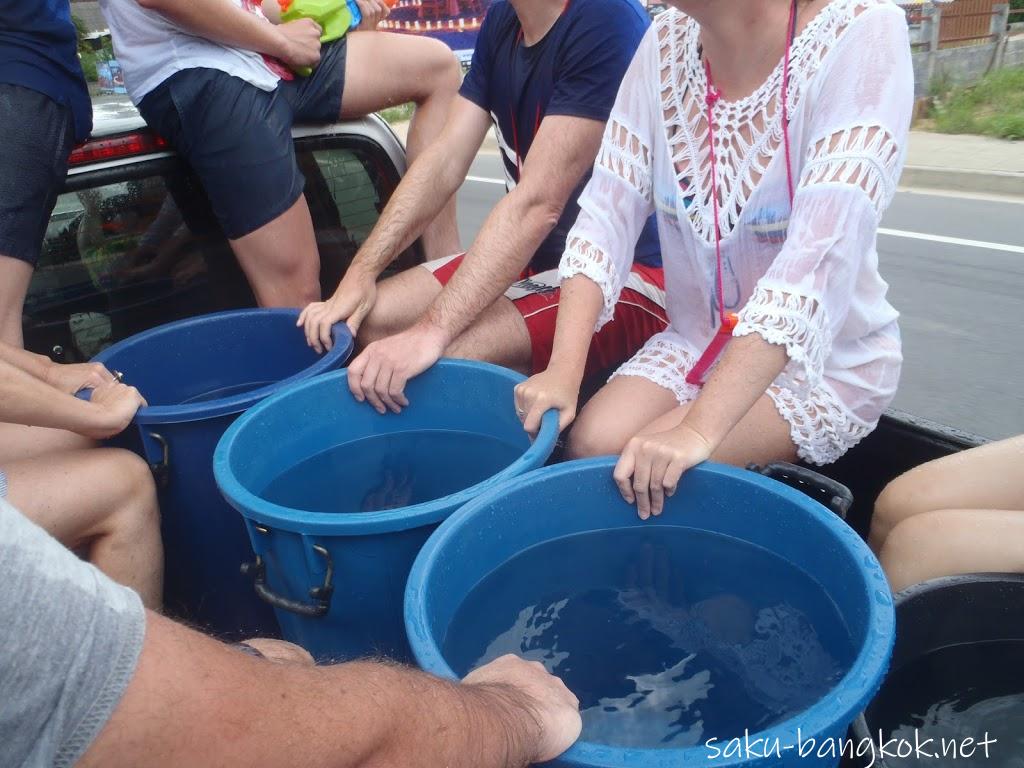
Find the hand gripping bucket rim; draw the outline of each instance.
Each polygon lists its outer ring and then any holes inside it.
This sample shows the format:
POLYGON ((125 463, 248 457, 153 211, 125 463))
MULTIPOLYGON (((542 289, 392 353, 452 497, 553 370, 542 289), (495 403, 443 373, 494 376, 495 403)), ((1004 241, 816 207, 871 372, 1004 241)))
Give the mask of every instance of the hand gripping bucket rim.
MULTIPOLYGON (((159 405, 140 408, 134 419, 135 424, 166 424, 208 419, 241 412, 274 393, 293 384, 332 370, 351 353, 354 341, 343 324, 336 324, 332 334, 335 345, 314 363, 291 376, 252 390, 208 401, 178 405, 159 405)), ((158 345, 164 336, 181 332, 182 328, 191 324, 242 319, 255 316, 283 315, 298 318, 299 310, 284 308, 261 308, 223 311, 176 321, 158 326, 123 340, 109 347, 93 358, 93 362, 105 364, 127 348, 143 345, 158 345)))
MULTIPOLYGON (((796 744, 798 731, 804 736, 826 733, 838 723, 849 725, 873 697, 887 670, 894 641, 895 617, 892 601, 884 603, 870 596, 874 588, 867 577, 867 571, 882 572, 877 560, 862 539, 828 509, 796 490, 750 471, 706 461, 689 471, 742 480, 770 491, 785 501, 797 506, 830 529, 865 569, 860 571, 861 583, 855 587, 863 590, 868 608, 867 623, 878 631, 869 631, 850 668, 839 683, 819 701, 796 715, 770 728, 750 735, 751 739, 766 739, 762 744, 796 744), (854 680, 870 680, 855 697, 836 702, 832 696, 845 685, 854 680)), ((440 526, 426 543, 415 561, 407 583, 404 608, 407 633, 417 662, 426 671, 453 680, 458 679, 434 640, 424 586, 429 573, 440 564, 447 544, 457 535, 464 522, 513 490, 542 483, 551 478, 601 467, 610 474, 616 463, 616 457, 599 457, 545 467, 494 487, 462 507, 440 526)), ((559 764, 607 768, 634 766, 641 768, 732 768, 743 765, 768 765, 772 761, 754 760, 740 749, 734 757, 727 753, 711 758, 704 747, 677 749, 640 749, 615 747, 580 741, 558 759, 559 764)), ((730 741, 720 738, 717 743, 723 747, 730 741)))
MULTIPOLYGON (((281 401, 332 381, 343 385, 347 380, 348 368, 317 376, 285 388, 248 410, 225 432, 216 449, 213 461, 215 478, 222 493, 243 516, 259 523, 292 529, 297 525, 305 527, 307 532, 323 535, 367 535, 405 530, 441 521, 451 509, 460 507, 474 497, 506 482, 513 482, 526 471, 541 465, 551 453, 558 438, 558 413, 552 410, 544 415, 537 437, 526 451, 511 464, 495 475, 456 493, 433 500, 393 510, 349 514, 314 512, 274 504, 258 496, 237 479, 231 465, 232 455, 241 436, 248 426, 281 401)), ((524 376, 509 369, 484 362, 444 358, 436 364, 452 370, 483 371, 505 378, 512 386, 526 380, 524 376)))

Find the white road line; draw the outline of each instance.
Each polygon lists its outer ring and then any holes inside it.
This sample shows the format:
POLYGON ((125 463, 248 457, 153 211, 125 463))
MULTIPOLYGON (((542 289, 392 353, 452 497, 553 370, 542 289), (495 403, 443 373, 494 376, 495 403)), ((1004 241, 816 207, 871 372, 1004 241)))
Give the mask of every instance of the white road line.
MULTIPOLYGON (((924 233, 885 228, 879 228, 878 233, 885 236, 927 241, 951 245, 955 245, 972 248, 998 251, 1024 255, 1024 246, 1005 244, 924 233)), ((500 185, 505 186, 505 181, 500 179, 470 175, 466 177, 467 181, 500 185)))
POLYGON ((505 186, 505 180, 471 175, 466 176, 466 181, 494 184, 505 186))
POLYGON ((886 236, 928 241, 945 244, 962 246, 972 248, 992 250, 1018 254, 1024 254, 1024 246, 1020 246, 982 241, 923 233, 882 228, 878 228, 878 233, 886 236))

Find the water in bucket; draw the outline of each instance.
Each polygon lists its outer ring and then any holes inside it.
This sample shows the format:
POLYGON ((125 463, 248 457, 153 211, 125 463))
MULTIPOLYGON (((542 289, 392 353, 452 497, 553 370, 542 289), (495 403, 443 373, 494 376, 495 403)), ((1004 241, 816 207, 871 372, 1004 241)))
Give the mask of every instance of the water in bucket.
POLYGON ((524 449, 493 436, 455 430, 419 430, 372 436, 333 447, 293 466, 272 480, 260 495, 268 501, 287 507, 322 513, 379 511, 399 508, 434 500, 468 488, 494 475, 517 460, 524 449))
MULTIPOLYGON (((872 721, 882 730, 883 740, 896 739, 914 745, 916 729, 919 742, 932 739, 924 748, 937 756, 926 761, 935 768, 972 768, 979 765, 988 768, 1021 768, 1024 760, 1024 640, 1000 640, 948 646, 921 656, 892 674, 886 684, 885 692, 873 708, 872 721), (986 738, 995 741, 986 747, 979 743, 986 738), (967 739, 972 740, 965 751, 963 746, 967 739)), ((902 759, 890 752, 885 762, 892 768, 918 766, 923 762, 912 755, 902 759)))
POLYGON ((507 561, 477 585, 457 611, 444 642, 444 655, 458 675, 508 652, 543 663, 580 698, 584 724, 583 740, 621 747, 678 748, 731 738, 770 727, 816 702, 843 677, 855 654, 849 634, 834 604, 818 584, 798 568, 763 548, 722 535, 683 527, 638 527, 577 534, 537 545, 507 561))

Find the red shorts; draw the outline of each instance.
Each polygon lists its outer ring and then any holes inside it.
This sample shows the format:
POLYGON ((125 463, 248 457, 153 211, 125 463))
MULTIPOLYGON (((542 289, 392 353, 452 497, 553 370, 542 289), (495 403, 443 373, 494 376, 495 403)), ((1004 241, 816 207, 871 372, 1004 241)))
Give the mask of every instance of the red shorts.
MULTIPOLYGON (((651 336, 666 329, 668 322, 665 311, 664 275, 662 269, 634 264, 626 284, 620 295, 613 318, 594 335, 589 351, 585 376, 616 368, 635 354, 651 336)), ((524 319, 531 342, 533 373, 547 369, 551 356, 560 296, 560 280, 556 269, 524 277, 504 292, 524 319)), ((464 253, 423 264, 443 286, 449 281, 462 261, 464 253)))

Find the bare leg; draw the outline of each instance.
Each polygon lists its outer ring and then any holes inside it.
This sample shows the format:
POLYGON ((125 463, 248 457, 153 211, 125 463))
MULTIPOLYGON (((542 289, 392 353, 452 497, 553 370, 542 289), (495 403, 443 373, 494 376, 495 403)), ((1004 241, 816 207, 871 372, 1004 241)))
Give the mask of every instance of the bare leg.
POLYGON ((11 503, 70 549, 85 551, 90 561, 111 578, 137 591, 147 607, 158 610, 162 602, 163 554, 155 488, 149 468, 142 459, 129 452, 115 449, 99 448, 83 451, 71 451, 5 464, 11 503))
POLYGON ((526 375, 532 373, 532 345, 524 319, 511 300, 502 296, 479 317, 476 322, 455 340, 446 351, 446 356, 463 359, 481 360, 510 368, 526 375))
MULTIPOLYGON (((439 40, 381 32, 366 32, 351 33, 347 41, 346 81, 343 95, 341 117, 348 118, 364 115, 377 110, 414 101, 417 106, 408 134, 407 151, 410 163, 442 132, 450 105, 458 90, 461 78, 459 65, 451 50, 439 40)), ((456 216, 454 196, 438 217, 425 231, 422 238, 427 260, 438 258, 461 251, 456 216)))
POLYGON ((19 348, 23 347, 22 317, 24 302, 33 272, 33 266, 22 260, 0 255, 0 341, 19 348))
POLYGON ((377 287, 378 293, 376 302, 360 328, 357 341, 361 347, 405 330, 419 320, 442 290, 442 286, 429 271, 421 267, 413 267, 383 281, 377 287))
POLYGON ((32 427, 14 424, 0 423, 0 468, 12 461, 35 458, 59 451, 78 450, 94 447, 96 442, 83 436, 68 431, 39 427, 32 427))
MULTIPOLYGON (((614 379, 595 396, 584 410, 570 437, 569 452, 573 458, 621 453, 629 439, 638 434, 649 434, 673 429, 681 423, 690 406, 677 404, 675 397, 667 390, 642 377, 622 376, 614 379), (640 421, 659 408, 661 412, 640 426, 640 421), (577 438, 576 431, 581 422, 584 428, 577 438), (612 390, 616 382, 623 382, 612 390)), ((751 462, 790 461, 796 459, 796 448, 791 440, 789 425, 779 414, 767 393, 759 399, 713 454, 712 460, 744 467, 751 462)))
POLYGON ((645 378, 633 376, 616 376, 598 391, 582 410, 572 426, 567 445, 567 457, 574 459, 596 456, 620 454, 629 440, 657 418, 671 412, 678 407, 678 401, 670 391, 645 378))
POLYGON ((1024 476, 1020 473, 1024 463, 1024 435, 955 454, 927 463, 909 471, 892 481, 877 499, 871 525, 869 542, 876 553, 881 551, 890 532, 904 520, 930 511, 944 509, 994 509, 1015 510, 1024 509, 1024 476))
POLYGON ((249 234, 229 242, 261 307, 305 307, 310 303, 321 299, 319 278, 320 262, 311 216, 304 196, 300 196, 296 203, 279 217, 249 234))
POLYGON ((305 195, 279 217, 241 238, 231 241, 231 249, 238 258, 260 306, 304 307, 311 302, 321 300, 321 288, 319 284, 319 254, 305 195))
POLYGON ((887 536, 880 552, 880 560, 894 593, 925 580, 942 576, 979 572, 1024 572, 1024 511, 967 509, 945 509, 917 514, 898 523, 887 536))
MULTIPOLYGON (((781 417, 769 395, 763 395, 740 422, 727 436, 712 456, 713 461, 744 467, 751 463, 765 464, 774 461, 794 461, 797 457, 796 447, 792 442, 789 424, 781 417)), ((649 434, 674 428, 681 423, 690 406, 684 405, 657 419, 642 430, 640 434, 649 434)))

